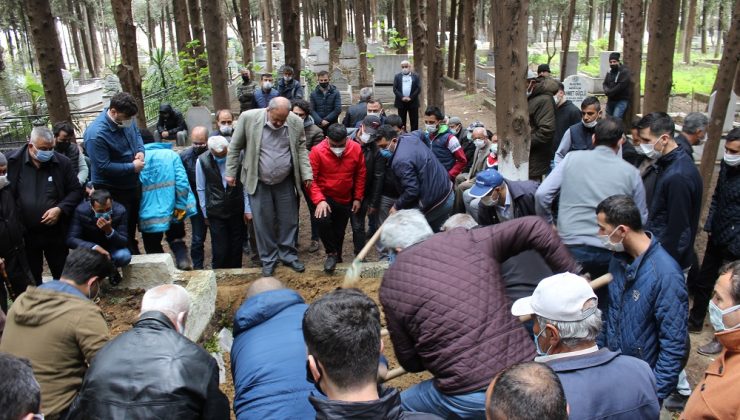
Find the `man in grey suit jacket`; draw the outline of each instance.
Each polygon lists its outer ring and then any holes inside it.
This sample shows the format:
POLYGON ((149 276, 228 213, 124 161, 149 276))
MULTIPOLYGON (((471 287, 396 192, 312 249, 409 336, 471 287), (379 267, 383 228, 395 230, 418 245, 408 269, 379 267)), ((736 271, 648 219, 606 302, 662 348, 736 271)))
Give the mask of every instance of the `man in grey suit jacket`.
POLYGON ((286 98, 278 97, 271 100, 267 108, 250 110, 241 114, 236 125, 229 148, 226 165, 226 182, 235 186, 236 176, 240 176, 249 196, 253 214, 256 238, 264 276, 272 276, 278 260, 298 273, 306 269, 298 259, 295 241, 298 225, 298 194, 302 182, 308 190, 313 177, 309 161, 302 119, 290 112, 291 104, 286 98), (236 174, 242 158, 242 173, 236 174))

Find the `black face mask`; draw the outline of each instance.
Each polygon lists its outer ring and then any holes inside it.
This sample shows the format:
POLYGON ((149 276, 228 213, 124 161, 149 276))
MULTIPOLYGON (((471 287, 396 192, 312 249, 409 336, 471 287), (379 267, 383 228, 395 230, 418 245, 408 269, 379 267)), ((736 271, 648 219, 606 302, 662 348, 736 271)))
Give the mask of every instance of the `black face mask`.
POLYGON ((242 76, 242 79, 245 84, 250 82, 250 78, 247 76, 242 76))
POLYGON ((200 155, 206 151, 207 149, 207 145, 202 145, 204 146, 193 146, 194 152, 195 150, 196 155, 200 155))
POLYGON ((58 142, 55 147, 55 149, 57 152, 64 153, 68 151, 70 147, 70 143, 66 142, 58 142))
POLYGON ((612 64, 611 66, 610 64, 610 68, 614 71, 618 70, 619 65, 617 64, 612 64))
POLYGON ((321 88, 326 89, 328 88, 329 84, 328 82, 324 83, 321 83, 319 84, 321 88))
MULTIPOLYGON (((306 361, 306 379, 308 382, 313 384, 318 392, 325 395, 323 391, 321 390, 320 386, 314 379, 310 369, 310 363, 308 359, 306 361)), ((317 365, 317 369, 318 369, 320 375, 323 376, 323 372, 322 372, 320 367, 317 365)))

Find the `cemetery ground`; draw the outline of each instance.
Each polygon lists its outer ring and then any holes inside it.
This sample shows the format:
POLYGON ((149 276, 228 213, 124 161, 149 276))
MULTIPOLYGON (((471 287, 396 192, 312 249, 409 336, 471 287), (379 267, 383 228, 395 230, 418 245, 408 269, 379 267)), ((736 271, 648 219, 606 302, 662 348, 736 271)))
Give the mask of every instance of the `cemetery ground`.
MULTIPOLYGON (((308 210, 305 201, 300 199, 300 222, 298 247, 299 257, 306 265, 307 271, 301 274, 295 273, 286 267, 278 266, 275 276, 286 283, 287 287, 297 290, 308 304, 320 296, 342 285, 343 274, 327 275, 321 271, 325 257, 322 246, 318 252, 308 254, 307 249, 310 243, 310 225, 307 215, 308 210)), ((215 351, 218 345, 215 336, 224 327, 231 329, 235 312, 243 302, 248 285, 259 276, 259 268, 243 270, 244 275, 232 270, 216 273, 218 291, 215 314, 199 343, 209 351, 215 351)), ((113 336, 129 330, 138 317, 143 290, 135 291, 105 287, 100 304, 113 336)), ((495 132, 495 113, 482 105, 483 94, 469 95, 453 90, 447 90, 445 96, 445 108, 449 115, 460 116, 465 127, 475 121, 479 121, 495 132)), ((687 371, 693 389, 712 359, 698 354, 695 349, 712 338, 712 328, 707 321, 701 335, 691 335, 692 346, 687 371)), ((416 374, 408 374, 387 382, 391 386, 404 389, 431 377, 428 372, 416 374)), ((378 277, 362 278, 358 283, 358 287, 379 303, 378 292, 382 278, 378 277)), ((692 104, 690 98, 676 97, 671 100, 671 112, 690 112, 693 106, 695 110, 703 110, 704 104, 692 104)), ((223 355, 226 369, 226 382, 220 386, 233 405, 234 392, 228 353, 223 355)), ((343 250, 344 264, 350 263, 353 257, 352 232, 348 223, 343 250)), ((389 359, 389 370, 399 366, 393 352, 393 346, 388 337, 384 337, 385 356, 389 359)), ((706 246, 706 234, 702 232, 697 238, 696 248, 701 262, 706 246)), ((208 267, 211 259, 210 234, 205 242, 205 260, 208 267)), ((372 249, 366 261, 375 262, 378 258, 376 251, 372 249)), ((186 223, 186 243, 190 244, 190 224, 186 223)), ((671 415, 664 410, 661 418, 670 419, 671 415)), ((396 112, 391 106, 386 106, 386 113, 396 112)), ((244 255, 244 267, 248 267, 248 256, 244 255)), ((707 214, 703 214, 701 227, 707 214)), ((384 317, 381 322, 385 328, 384 317)), ((169 251, 165 241, 165 250, 169 251)), ((49 275, 47 270, 44 275, 49 275)))

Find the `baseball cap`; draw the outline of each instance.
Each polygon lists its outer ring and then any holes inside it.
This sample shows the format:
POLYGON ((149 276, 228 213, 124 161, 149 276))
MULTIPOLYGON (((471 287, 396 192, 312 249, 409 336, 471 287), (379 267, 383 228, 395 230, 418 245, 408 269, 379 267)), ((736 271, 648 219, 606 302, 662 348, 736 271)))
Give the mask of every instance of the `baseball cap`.
POLYGON ((369 134, 372 136, 376 134, 378 129, 381 124, 381 120, 379 116, 373 115, 367 115, 363 120, 362 124, 364 127, 364 132, 369 134))
POLYGON ((538 66, 537 73, 546 72, 550 72, 551 74, 550 66, 547 64, 541 64, 538 66))
POLYGON ((490 193, 492 189, 498 187, 503 183, 504 179, 500 173, 494 169, 489 169, 476 174, 475 183, 469 191, 470 197, 480 198, 490 193))
POLYGON ((519 299, 514 302, 511 311, 512 315, 519 316, 534 314, 555 321, 571 322, 583 320, 595 312, 596 305, 584 311, 583 306, 586 301, 597 298, 593 290, 586 279, 575 274, 567 272, 548 277, 542 280, 535 289, 532 296, 519 299))
POLYGON ((460 118, 455 116, 451 117, 450 117, 448 121, 448 125, 462 125, 462 122, 460 118))

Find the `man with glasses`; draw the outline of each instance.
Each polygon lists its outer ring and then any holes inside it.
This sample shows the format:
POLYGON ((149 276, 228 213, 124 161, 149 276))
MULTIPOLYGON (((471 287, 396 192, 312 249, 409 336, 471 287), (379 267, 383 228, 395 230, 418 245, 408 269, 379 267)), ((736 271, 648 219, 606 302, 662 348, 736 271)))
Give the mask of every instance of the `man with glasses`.
POLYGON ((410 121, 410 131, 414 131, 418 129, 419 95, 421 92, 421 83, 419 75, 412 71, 411 66, 409 61, 405 60, 401 62, 401 72, 395 75, 393 86, 393 91, 395 96, 395 100, 394 104, 405 127, 407 120, 407 114, 410 121))

